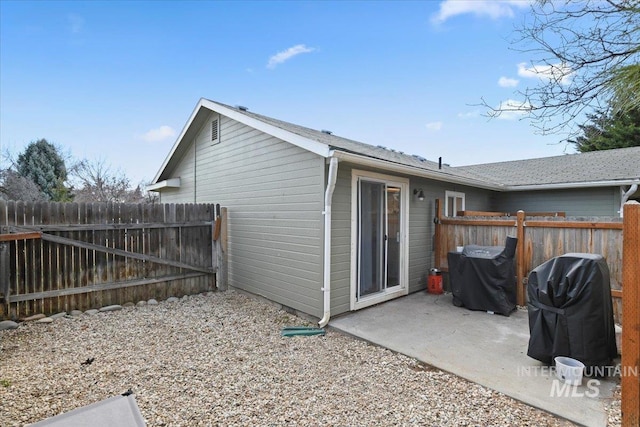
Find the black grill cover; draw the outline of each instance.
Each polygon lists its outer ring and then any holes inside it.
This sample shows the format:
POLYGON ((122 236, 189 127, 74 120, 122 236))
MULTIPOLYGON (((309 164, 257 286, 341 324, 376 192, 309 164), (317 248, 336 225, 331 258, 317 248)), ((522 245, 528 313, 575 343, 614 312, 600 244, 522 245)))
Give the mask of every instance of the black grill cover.
POLYGON ((608 366, 617 355, 609 272, 606 262, 601 255, 579 253, 570 253, 551 259, 531 271, 528 281, 528 306, 530 337, 527 355, 549 365, 556 356, 566 356, 579 360, 587 366, 608 366))
POLYGON ((505 247, 469 245, 465 246, 462 253, 448 252, 449 275, 454 305, 474 310, 489 311, 509 316, 516 306, 516 284, 513 258, 515 254, 517 239, 508 236, 505 247))

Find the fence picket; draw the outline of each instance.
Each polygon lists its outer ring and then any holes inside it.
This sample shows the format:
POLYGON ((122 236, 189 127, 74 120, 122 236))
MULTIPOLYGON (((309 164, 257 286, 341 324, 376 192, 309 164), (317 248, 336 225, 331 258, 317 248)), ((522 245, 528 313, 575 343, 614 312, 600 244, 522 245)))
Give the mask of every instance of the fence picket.
POLYGON ((48 314, 75 309, 85 310, 111 304, 181 295, 211 290, 212 264, 210 243, 214 216, 213 205, 180 205, 92 203, 32 203, 0 201, 0 234, 8 236, 0 260, 0 272, 6 277, 0 290, 5 303, 0 306, 0 318, 23 317, 39 312, 48 314), (44 234, 31 233, 30 239, 9 236, 19 231, 36 231, 44 234), (191 266, 199 271, 188 270, 185 265, 191 266))
MULTIPOLYGON (((518 257, 516 269, 519 277, 526 278, 532 269, 552 258, 568 252, 593 253, 603 255, 609 267, 612 290, 622 290, 622 222, 616 219, 598 220, 593 218, 573 219, 563 217, 539 218, 532 220, 527 216, 518 235, 524 242, 518 244, 524 253, 522 258, 518 257)), ((515 219, 494 216, 470 218, 466 217, 445 218, 440 215, 436 219, 436 236, 438 236, 435 255, 436 267, 444 270, 448 270, 447 253, 455 250, 455 246, 474 244, 488 246, 503 245, 507 236, 515 236, 515 219)), ((622 316, 622 301, 617 292, 613 299, 615 319, 619 324, 622 316)), ((519 303, 524 303, 524 284, 519 282, 519 303)))

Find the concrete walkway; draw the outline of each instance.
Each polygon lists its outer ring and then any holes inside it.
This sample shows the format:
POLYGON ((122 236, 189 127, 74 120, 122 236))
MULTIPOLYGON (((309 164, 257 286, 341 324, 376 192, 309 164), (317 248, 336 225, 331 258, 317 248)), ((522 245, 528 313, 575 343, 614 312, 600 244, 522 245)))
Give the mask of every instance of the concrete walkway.
POLYGON ((402 298, 335 318, 330 321, 330 326, 336 329, 419 360, 505 394, 523 402, 579 424, 598 427, 607 425, 606 409, 618 379, 612 378, 596 380, 585 377, 582 386, 572 387, 560 382, 549 368, 526 355, 529 340, 528 317, 526 311, 516 311, 509 317, 454 307, 451 295, 430 295, 422 291, 402 298))

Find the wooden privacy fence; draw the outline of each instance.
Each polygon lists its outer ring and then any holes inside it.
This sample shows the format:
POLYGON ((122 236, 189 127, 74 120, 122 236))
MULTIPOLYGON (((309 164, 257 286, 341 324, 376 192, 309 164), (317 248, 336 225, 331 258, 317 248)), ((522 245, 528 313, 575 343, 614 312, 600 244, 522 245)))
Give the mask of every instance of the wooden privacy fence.
POLYGON ((518 238, 516 257, 517 301, 519 305, 525 305, 526 281, 531 270, 551 258, 572 252, 600 254, 606 259, 610 272, 615 319, 620 324, 622 308, 622 237, 623 224, 621 219, 614 219, 603 221, 568 219, 562 214, 551 217, 532 217, 520 210, 516 216, 448 217, 443 217, 440 200, 436 200, 435 237, 434 247, 436 267, 448 272, 447 252, 456 251, 456 247, 471 244, 490 246, 503 246, 508 236, 518 238))
POLYGON ((0 201, 0 296, 4 302, 0 307, 0 318, 27 316, 36 313, 48 314, 76 309, 80 310, 155 298, 160 299, 211 290, 215 287, 213 235, 216 230, 216 206, 211 204, 143 204, 87 203, 32 203, 0 201))
POLYGON ((638 374, 640 367, 640 236, 640 204, 634 201, 624 204, 624 258, 623 275, 625 286, 625 291, 623 295, 623 307, 624 313, 622 325, 622 349, 621 370, 622 374, 621 385, 621 397, 622 425, 628 427, 640 425, 640 379, 638 374))

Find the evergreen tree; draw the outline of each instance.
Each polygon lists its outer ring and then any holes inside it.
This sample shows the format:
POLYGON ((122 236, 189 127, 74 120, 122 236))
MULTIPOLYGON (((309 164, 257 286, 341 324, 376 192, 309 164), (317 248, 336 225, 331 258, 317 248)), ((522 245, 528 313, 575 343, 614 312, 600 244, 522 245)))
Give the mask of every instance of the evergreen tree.
POLYGON ((19 155, 17 162, 17 170, 20 175, 31 180, 38 186, 48 199, 55 201, 68 201, 69 197, 69 193, 64 184, 67 178, 67 172, 64 161, 53 144, 49 143, 45 138, 29 144, 23 153, 19 155))
POLYGON ((570 142, 574 144, 579 152, 583 152, 640 146, 640 107, 615 112, 598 110, 595 114, 588 115, 589 123, 579 126, 582 134, 570 142))

